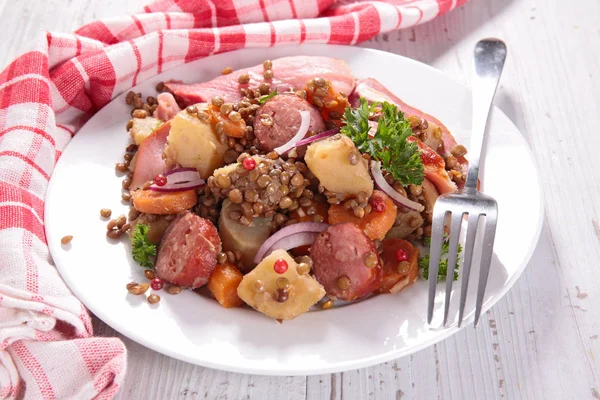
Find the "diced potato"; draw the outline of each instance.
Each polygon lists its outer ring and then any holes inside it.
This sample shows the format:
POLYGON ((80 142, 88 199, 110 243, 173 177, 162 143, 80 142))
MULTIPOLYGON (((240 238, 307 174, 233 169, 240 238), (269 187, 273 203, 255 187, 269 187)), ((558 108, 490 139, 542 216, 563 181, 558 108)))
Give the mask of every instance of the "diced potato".
MULTIPOLYGON (((221 143, 217 135, 214 131, 209 121, 204 121, 184 110, 174 117, 171 122, 171 127, 164 154, 167 159, 172 163, 176 163, 184 167, 189 167, 196 168, 203 179, 205 179, 212 175, 213 171, 223 163, 224 155, 228 148, 226 144, 221 143)), ((206 104, 199 104, 195 106, 199 109, 206 108, 206 104)))
POLYGON ((151 117, 144 118, 132 118, 133 123, 132 127, 129 132, 135 144, 139 146, 161 123, 158 119, 151 117))
POLYGON ((229 263, 224 264, 217 264, 210 276, 207 286, 209 290, 215 297, 218 302, 225 308, 240 307, 244 302, 238 297, 237 288, 244 277, 236 267, 229 263))
POLYGON ((251 225, 247 226, 240 223, 236 220, 231 219, 229 216, 232 211, 241 211, 241 205, 233 203, 227 199, 223 203, 218 223, 219 231, 223 246, 223 251, 233 251, 237 250, 241 252, 241 261, 244 266, 244 270, 250 271, 255 265, 253 260, 262 243, 271 235, 270 226, 273 217, 265 218, 257 217, 253 219, 251 225))
POLYGON ((237 290, 240 298, 249 305, 258 311, 272 318, 283 320, 292 319, 307 311, 325 295, 325 291, 322 285, 309 275, 300 275, 297 271, 297 264, 291 256, 284 250, 276 250, 260 262, 253 271, 245 275, 237 290), (276 300, 276 294, 278 290, 277 281, 280 277, 288 280, 289 286, 287 292, 288 298, 284 301, 280 302, 276 300), (288 267, 287 271, 281 274, 275 272, 274 267, 275 262, 280 259, 286 260, 288 267))
POLYGON ((355 195, 360 192, 365 192, 370 196, 373 190, 373 182, 369 173, 367 161, 360 156, 351 139, 344 135, 336 135, 330 138, 313 143, 308 148, 305 157, 305 161, 308 167, 311 171, 319 180, 321 184, 326 190, 337 193, 347 195, 355 195), (349 162, 349 157, 352 152, 357 154, 359 159, 357 164, 353 165, 349 162))

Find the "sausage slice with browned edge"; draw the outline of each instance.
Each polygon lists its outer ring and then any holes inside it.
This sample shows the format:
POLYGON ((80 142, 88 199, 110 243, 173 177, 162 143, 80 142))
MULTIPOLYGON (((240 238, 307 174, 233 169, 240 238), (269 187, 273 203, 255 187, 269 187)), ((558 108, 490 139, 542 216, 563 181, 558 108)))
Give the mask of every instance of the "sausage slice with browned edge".
POLYGON ((217 255, 221 250, 221 242, 215 226, 209 221, 187 211, 173 220, 165 232, 159 248, 155 267, 156 271, 156 276, 168 282, 184 287, 194 289, 206 284, 217 263, 217 255))
POLYGON ((316 278, 324 287, 328 295, 346 301, 351 301, 363 298, 379 288, 382 280, 382 268, 374 242, 366 236, 362 230, 356 225, 348 222, 331 226, 317 237, 311 248, 310 253, 313 259, 313 272, 316 278))
MULTIPOLYGON (((299 130, 301 123, 301 118, 300 111, 309 111, 311 120, 308 131, 318 133, 325 131, 325 125, 322 117, 318 110, 305 100, 294 94, 282 94, 274 97, 268 101, 257 111, 254 123, 254 133, 261 147, 265 151, 270 151, 290 141, 299 130)), ((299 151, 299 155, 303 155, 305 150, 299 151)))

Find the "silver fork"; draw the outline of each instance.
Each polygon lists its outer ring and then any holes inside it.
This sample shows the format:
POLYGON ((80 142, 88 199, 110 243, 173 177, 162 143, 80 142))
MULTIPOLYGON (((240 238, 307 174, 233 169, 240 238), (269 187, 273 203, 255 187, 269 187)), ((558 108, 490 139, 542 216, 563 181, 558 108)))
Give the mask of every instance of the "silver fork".
POLYGON ((462 324, 476 235, 480 216, 486 216, 483 236, 481 265, 476 304, 474 327, 478 324, 490 268, 497 222, 497 202, 492 198, 479 192, 477 187, 480 159, 489 115, 498 83, 502 72, 507 52, 506 45, 500 39, 483 39, 476 44, 474 52, 474 62, 475 72, 472 91, 473 111, 472 132, 469 153, 469 166, 465 186, 459 193, 441 195, 435 203, 432 222, 429 273, 428 323, 432 321, 437 280, 446 216, 450 215, 450 226, 444 314, 443 325, 447 325, 453 279, 460 233, 463 217, 467 216, 468 221, 464 253, 464 261, 460 271, 462 279, 458 326, 462 324))

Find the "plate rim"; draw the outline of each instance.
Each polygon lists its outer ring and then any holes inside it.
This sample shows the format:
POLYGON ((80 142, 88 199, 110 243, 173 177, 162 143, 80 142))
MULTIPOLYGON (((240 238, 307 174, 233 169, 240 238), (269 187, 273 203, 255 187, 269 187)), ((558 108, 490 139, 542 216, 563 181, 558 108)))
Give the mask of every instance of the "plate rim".
MULTIPOLYGON (((461 328, 455 325, 441 330, 443 333, 429 339, 410 346, 385 352, 368 357, 364 357, 352 360, 335 362, 308 370, 301 368, 295 368, 276 370, 261 366, 257 369, 237 366, 234 364, 218 363, 205 358, 201 360, 183 353, 174 352, 168 346, 164 346, 159 342, 148 340, 142 335, 137 334, 126 325, 115 327, 107 316, 108 312, 104 312, 97 304, 87 305, 78 295, 77 285, 68 276, 64 276, 61 272, 61 268, 57 265, 56 267, 62 279, 77 299, 92 313, 117 332, 131 340, 164 355, 196 365, 208 368, 239 373, 268 376, 307 376, 340 372, 372 366, 407 356, 431 346, 453 335, 473 323, 473 315, 467 317, 461 328)), ((500 112, 521 136, 526 145, 525 150, 532 163, 532 168, 536 178, 537 191, 539 195, 539 216, 536 228, 526 255, 523 259, 522 264, 505 283, 495 296, 482 305, 482 314, 487 311, 503 298, 521 276, 529 264, 540 240, 545 219, 544 200, 539 170, 527 138, 504 111, 494 104, 495 112, 500 112)), ((471 94, 471 88, 451 76, 432 66, 410 58, 383 50, 353 46, 325 44, 280 45, 278 48, 301 48, 306 49, 317 48, 340 49, 371 53, 400 58, 405 62, 416 64, 420 68, 425 68, 464 88, 471 94)), ((210 59, 212 55, 184 64, 180 64, 169 68, 140 82, 130 90, 171 70, 210 59)), ((267 50, 270 48, 259 48, 253 47, 218 54, 241 54, 251 51, 267 50)), ((49 234, 46 222, 49 210, 45 194, 44 201, 44 229, 47 239, 49 234)), ((54 184, 54 172, 61 159, 59 159, 50 178, 46 193, 48 193, 54 184)), ((50 255, 60 247, 47 240, 50 255)), ((121 92, 115 95, 107 105, 112 102, 125 92, 121 92)), ((69 141, 65 147, 64 152, 73 141, 69 141)))

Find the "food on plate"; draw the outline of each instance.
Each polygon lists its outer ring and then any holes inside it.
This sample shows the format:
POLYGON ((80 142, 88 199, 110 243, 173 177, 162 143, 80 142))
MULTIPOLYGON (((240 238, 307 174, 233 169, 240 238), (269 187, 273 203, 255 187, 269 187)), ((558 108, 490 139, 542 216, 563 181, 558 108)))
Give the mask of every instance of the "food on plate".
POLYGON ((130 187, 132 189, 136 189, 142 186, 147 182, 152 180, 156 176, 164 173, 168 171, 169 167, 163 156, 170 129, 170 122, 166 122, 157 128, 140 143, 135 156, 136 160, 130 187))
MULTIPOLYGON (((455 141, 447 128, 438 120, 403 102, 373 78, 356 80, 346 62, 328 57, 297 56, 278 59, 238 71, 225 67, 225 73, 208 82, 188 84, 173 81, 157 84, 158 95, 143 101, 140 93, 128 92, 126 102, 133 107, 127 129, 132 141, 116 170, 124 175, 122 199, 132 205, 128 219, 123 215, 107 223, 107 236, 114 240, 127 233, 131 241, 133 260, 144 268, 149 283, 127 285, 131 294, 148 294, 147 300, 154 305, 161 299, 155 292, 165 289, 170 295, 205 286, 223 308, 249 307, 280 321, 296 318, 312 308, 326 310, 334 307, 334 301, 357 301, 371 296, 397 293, 427 274, 428 255, 420 257, 420 248, 429 243, 433 206, 439 195, 456 191, 465 183, 466 149, 455 141)), ((447 271, 447 253, 443 256, 440 271, 447 271)))
POLYGON ((207 178, 212 174, 214 170, 222 165, 227 147, 225 144, 221 143, 216 132, 208 118, 206 111, 209 107, 205 104, 197 104, 194 107, 195 114, 190 114, 187 109, 176 114, 171 121, 171 125, 169 134, 167 138, 167 143, 164 149, 164 156, 169 164, 173 165, 176 164, 182 167, 196 168, 203 179, 207 178), (203 113, 207 115, 206 119, 198 118, 198 113, 203 113))
POLYGON ((291 256, 285 250, 275 250, 258 264, 252 271, 245 275, 237 290, 240 298, 247 304, 262 313, 272 318, 283 320, 292 319, 307 311, 315 304, 324 297, 325 291, 322 285, 299 266, 291 256))
POLYGON ((358 201, 356 205, 351 202, 343 205, 339 204, 331 205, 328 211, 328 222, 333 225, 345 222, 351 222, 358 226, 371 240, 383 240, 388 231, 392 228, 397 216, 397 207, 391 198, 381 191, 375 190, 370 198, 369 203, 364 209, 358 208, 358 201))
POLYGON ((197 201, 197 194, 195 190, 191 190, 172 192, 158 192, 146 189, 146 190, 141 189, 133 192, 132 197, 134 208, 140 212, 150 214, 175 214, 193 207, 197 201))
POLYGON ((207 285, 209 290, 222 307, 228 308, 239 307, 243 305, 244 303, 239 296, 237 291, 240 284, 243 279, 243 275, 232 263, 226 263, 222 264, 218 264, 211 274, 207 285))
POLYGON ((309 251, 314 263, 313 270, 316 279, 324 286, 328 296, 347 301, 360 299, 372 293, 380 287, 382 276, 382 269, 377 249, 374 243, 357 225, 350 222, 345 222, 331 226, 317 237, 309 251))
POLYGON ((209 102, 212 98, 219 97, 227 102, 238 102, 243 100, 244 92, 240 89, 258 91, 261 84, 267 83, 272 90, 278 89, 280 93, 288 91, 290 87, 300 91, 310 79, 321 77, 330 81, 337 90, 347 95, 351 93, 355 84, 353 73, 345 61, 328 57, 308 56, 294 56, 281 58, 271 61, 270 68, 264 68, 264 64, 234 71, 230 74, 219 76, 211 81, 189 85, 176 82, 165 82, 165 87, 175 95, 185 106, 202 102, 209 102))
MULTIPOLYGON (((266 151, 270 151, 288 142, 295 136, 302 124, 302 115, 298 112, 291 113, 289 110, 307 111, 310 122, 308 126, 307 135, 312 136, 325 130, 325 125, 322 117, 318 110, 307 101, 300 97, 294 94, 284 94, 276 96, 269 100, 257 110, 258 118, 255 118, 253 127, 255 135, 262 149, 266 151)), ((299 155, 305 154, 297 149, 299 155)))
POLYGON ((218 223, 219 234, 221 238, 224 251, 240 252, 240 270, 245 271, 250 271, 255 265, 254 258, 261 245, 268 239, 271 234, 271 224, 274 217, 258 217, 253 219, 251 224, 243 224, 238 221, 243 216, 242 205, 231 202, 228 198, 223 203, 218 223))
POLYGON ((401 239, 387 239, 382 242, 382 252, 380 256, 383 264, 383 276, 379 292, 382 293, 396 293, 413 283, 417 279, 418 275, 419 267, 418 263, 419 259, 419 249, 408 241, 401 239))
POLYGON ((369 174, 368 161, 361 156, 351 139, 346 136, 338 134, 313 143, 306 150, 305 161, 307 166, 316 177, 325 190, 337 194, 341 200, 362 194, 368 198, 373 193, 373 182, 369 174))
POLYGON ((186 212, 174 219, 166 231, 159 247, 155 266, 156 276, 166 281, 185 288, 196 289, 206 284, 217 263, 217 255, 221 250, 221 242, 217 230, 212 223, 190 212, 186 212))

